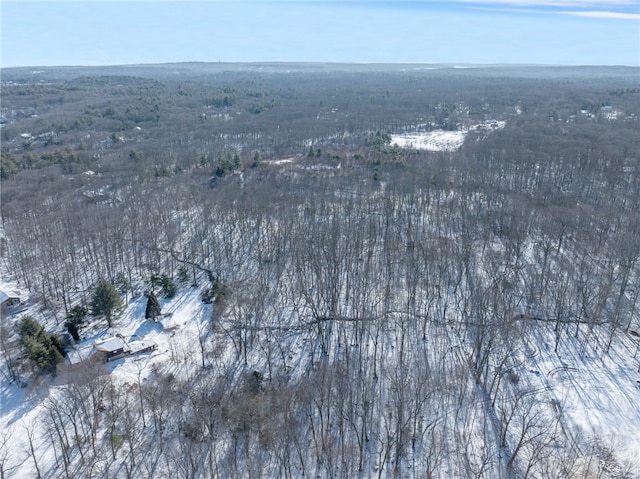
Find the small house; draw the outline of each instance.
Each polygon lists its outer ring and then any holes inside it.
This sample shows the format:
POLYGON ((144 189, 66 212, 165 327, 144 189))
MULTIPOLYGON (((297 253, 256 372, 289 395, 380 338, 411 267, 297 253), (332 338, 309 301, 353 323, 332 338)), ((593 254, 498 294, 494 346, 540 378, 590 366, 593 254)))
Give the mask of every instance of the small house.
POLYGON ((154 341, 142 338, 127 342, 121 334, 116 336, 94 343, 94 350, 99 354, 101 354, 103 359, 107 362, 122 358, 126 356, 149 352, 157 350, 158 346, 154 341))
POLYGON ((0 290, 0 308, 3 313, 20 304, 22 304, 20 298, 17 294, 13 293, 9 293, 0 290))
POLYGON ((130 354, 130 350, 126 342, 121 337, 117 336, 116 337, 112 337, 99 342, 94 343, 94 348, 103 355, 105 361, 110 361, 118 359, 130 354))

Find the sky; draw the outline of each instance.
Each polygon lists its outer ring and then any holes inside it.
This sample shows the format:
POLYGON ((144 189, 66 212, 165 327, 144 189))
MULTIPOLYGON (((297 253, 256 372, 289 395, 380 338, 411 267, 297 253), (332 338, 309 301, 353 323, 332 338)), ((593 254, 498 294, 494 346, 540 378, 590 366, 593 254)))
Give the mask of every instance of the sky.
POLYGON ((623 65, 640 66, 640 0, 566 0, 366 1, 292 0, 275 2, 267 0, 239 1, 156 1, 50 0, 46 1, 2 0, 0 4, 1 47, 0 65, 4 67, 25 66, 108 65, 196 61, 207 62, 335 62, 378 63, 519 64, 571 65, 623 65))

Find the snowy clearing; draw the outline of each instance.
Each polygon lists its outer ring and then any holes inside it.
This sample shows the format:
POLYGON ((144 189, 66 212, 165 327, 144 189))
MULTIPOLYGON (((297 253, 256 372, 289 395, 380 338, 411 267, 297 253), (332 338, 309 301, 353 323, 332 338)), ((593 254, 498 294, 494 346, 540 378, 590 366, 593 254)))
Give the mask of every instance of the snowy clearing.
POLYGON ((417 149, 431 151, 454 151, 461 147, 468 132, 464 131, 440 131, 435 131, 411 134, 397 135, 391 135, 392 142, 403 148, 417 149))
POLYGON ((469 128, 455 131, 434 130, 430 131, 391 135, 392 144, 396 144, 403 148, 432 151, 455 151, 461 147, 469 131, 491 131, 504 128, 507 123, 504 121, 489 120, 469 128))

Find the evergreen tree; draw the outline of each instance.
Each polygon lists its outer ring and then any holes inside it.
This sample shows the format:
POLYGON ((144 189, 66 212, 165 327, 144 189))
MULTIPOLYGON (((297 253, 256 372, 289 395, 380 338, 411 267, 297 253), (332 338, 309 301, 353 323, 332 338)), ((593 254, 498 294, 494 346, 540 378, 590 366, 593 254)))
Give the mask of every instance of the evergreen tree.
POLYGON ((67 317, 67 321, 65 322, 65 326, 67 330, 71 335, 76 342, 80 341, 79 331, 84 325, 85 319, 88 312, 86 308, 80 305, 75 305, 70 311, 67 317))
POLYGON ((183 265, 179 267, 178 272, 178 280, 179 282, 184 284, 185 283, 189 280, 189 275, 187 267, 183 265))
POLYGON ((160 281, 160 285, 162 289, 161 291, 164 297, 171 298, 175 296, 177 288, 172 278, 165 274, 162 274, 160 281))
POLYGON ((150 276, 150 281, 151 287, 160 287, 162 283, 162 276, 159 274, 152 272, 150 276))
POLYGON ((238 153, 237 152, 233 154, 232 164, 233 170, 239 170, 241 166, 241 159, 238 153))
POLYGON ((119 292, 112 284, 105 280, 100 280, 96 286, 92 296, 91 307, 91 313, 98 316, 103 315, 106 319, 109 327, 111 327, 113 315, 118 313, 124 308, 124 304, 119 292))
POLYGON ((19 166, 17 161, 12 155, 2 152, 0 155, 0 179, 8 179, 19 170, 19 166))
POLYGON ((80 340, 79 330, 77 325, 68 319, 65 323, 65 327, 66 327, 69 334, 71 335, 75 342, 79 342, 80 340))
POLYGON ((63 361, 64 350, 62 342, 58 336, 46 332, 43 326, 38 323, 35 319, 29 316, 24 316, 19 324, 19 331, 20 341, 26 356, 42 371, 46 371, 55 374, 56 365, 63 361))
POLYGON ((262 162, 262 158, 260 153, 259 151, 255 151, 253 158, 253 161, 251 165, 252 168, 255 168, 260 166, 262 162))
MULTIPOLYGON (((235 164, 235 159, 232 159, 229 154, 219 155, 218 163, 214 174, 218 177, 223 177, 228 174, 233 172, 235 164)), ((240 167, 240 160, 239 155, 236 154, 238 165, 236 166, 240 167)))
POLYGON ((44 331, 43 327, 31 316, 24 316, 21 320, 19 324, 19 334, 21 339, 28 337, 36 337, 44 331))
POLYGON ((36 337, 28 336, 22 339, 22 344, 24 348, 25 354, 29 359, 35 363, 38 368, 44 371, 48 369, 50 364, 50 359, 49 348, 47 344, 38 340, 36 337))
POLYGON ((81 305, 77 305, 72 307, 68 314, 67 318, 73 322, 78 325, 82 325, 83 324, 88 313, 87 308, 81 305))
POLYGON ((161 308, 157 298, 153 291, 151 291, 148 296, 148 298, 145 313, 145 319, 151 319, 155 321, 157 317, 161 315, 161 308))

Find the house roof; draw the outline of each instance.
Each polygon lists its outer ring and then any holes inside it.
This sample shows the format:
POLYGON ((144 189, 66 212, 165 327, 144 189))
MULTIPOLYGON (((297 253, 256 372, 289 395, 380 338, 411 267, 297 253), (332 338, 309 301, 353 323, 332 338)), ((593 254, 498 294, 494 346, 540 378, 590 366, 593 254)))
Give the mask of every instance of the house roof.
POLYGON ((4 291, 0 290, 0 303, 4 303, 6 301, 10 299, 19 299, 19 297, 17 294, 13 293, 14 294, 7 293, 4 291))
POLYGON ((119 350, 124 349, 125 345, 124 341, 118 337, 112 337, 99 342, 94 343, 95 348, 99 351, 110 353, 119 350))
POLYGON ((139 340, 137 341, 132 341, 128 344, 130 348, 132 354, 138 353, 138 352, 146 350, 150 348, 157 347, 157 345, 154 341, 150 340, 139 340))

